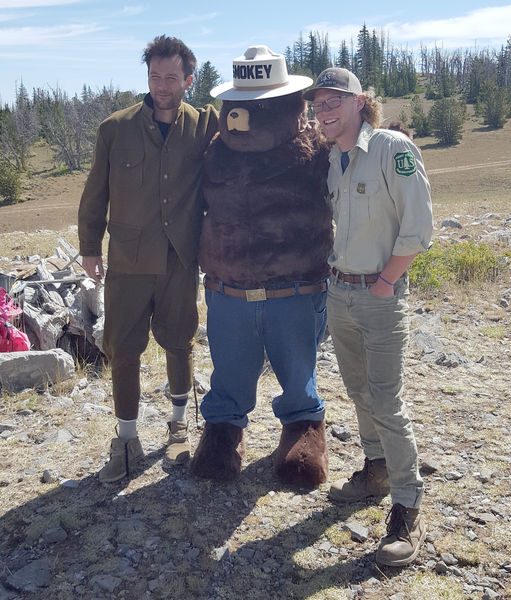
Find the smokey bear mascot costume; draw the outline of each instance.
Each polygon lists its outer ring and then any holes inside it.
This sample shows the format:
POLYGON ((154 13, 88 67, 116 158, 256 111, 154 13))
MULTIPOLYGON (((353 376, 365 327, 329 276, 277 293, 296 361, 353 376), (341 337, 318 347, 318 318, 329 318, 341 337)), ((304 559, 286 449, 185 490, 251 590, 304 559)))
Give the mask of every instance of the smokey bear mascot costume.
POLYGON ((208 336, 214 369, 211 379, 211 388, 202 401, 201 409, 206 425, 191 464, 191 471, 198 476, 220 481, 233 480, 239 475, 244 451, 243 429, 248 425, 248 414, 256 406, 256 387, 263 365, 265 351, 282 389, 272 404, 274 414, 282 422, 282 431, 274 462, 276 475, 286 483, 311 488, 325 481, 329 473, 323 400, 317 394, 315 372, 317 346, 325 330, 326 279, 329 271, 327 261, 332 241, 331 225, 332 219, 326 196, 326 175, 328 168, 328 151, 314 122, 308 121, 301 91, 313 82, 308 77, 288 76, 284 57, 263 46, 252 46, 233 63, 233 81, 214 88, 210 94, 223 100, 219 133, 208 148, 205 158, 204 194, 207 208, 200 244, 199 261, 205 276, 208 336))

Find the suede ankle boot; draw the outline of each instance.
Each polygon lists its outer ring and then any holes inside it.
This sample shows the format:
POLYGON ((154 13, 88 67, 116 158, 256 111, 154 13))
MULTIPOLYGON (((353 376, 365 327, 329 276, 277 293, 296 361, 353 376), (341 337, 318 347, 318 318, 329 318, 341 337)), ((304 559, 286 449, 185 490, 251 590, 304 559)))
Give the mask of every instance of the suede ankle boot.
POLYGON ((187 461, 190 457, 190 452, 191 448, 188 436, 188 425, 186 421, 175 421, 171 422, 168 422, 169 434, 168 444, 165 453, 164 463, 168 465, 177 464, 181 464, 187 461))
POLYGON ((117 437, 112 439, 110 450, 110 459, 98 473, 99 481, 103 483, 109 483, 117 481, 131 474, 137 463, 144 455, 140 441, 138 437, 127 440, 117 437))

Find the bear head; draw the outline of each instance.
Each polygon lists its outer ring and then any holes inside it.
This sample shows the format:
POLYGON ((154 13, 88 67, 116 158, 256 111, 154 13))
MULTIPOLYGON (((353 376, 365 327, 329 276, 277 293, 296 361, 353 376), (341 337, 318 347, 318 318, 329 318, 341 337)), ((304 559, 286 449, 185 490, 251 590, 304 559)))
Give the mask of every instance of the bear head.
POLYGON ((287 95, 263 99, 235 101, 231 100, 224 100, 221 109, 219 127, 220 137, 227 147, 236 152, 266 152, 282 145, 298 135, 307 125, 306 104, 300 91, 287 95))

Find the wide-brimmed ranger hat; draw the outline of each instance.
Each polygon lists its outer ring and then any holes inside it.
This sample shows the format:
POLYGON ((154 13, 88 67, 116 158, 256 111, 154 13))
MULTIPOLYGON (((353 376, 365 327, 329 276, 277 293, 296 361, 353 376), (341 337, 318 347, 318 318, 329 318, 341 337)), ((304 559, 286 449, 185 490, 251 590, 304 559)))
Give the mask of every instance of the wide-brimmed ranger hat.
POLYGON ((322 89, 329 89, 343 92, 347 92, 356 95, 361 95, 363 92, 359 79, 351 72, 344 68, 335 67, 331 67, 326 69, 319 74, 314 87, 303 94, 303 97, 307 100, 313 100, 316 91, 322 89))
POLYGON ((221 100, 248 100, 278 97, 300 91, 310 86, 313 80, 307 76, 288 75, 286 63, 284 56, 274 52, 264 45, 250 46, 244 54, 233 61, 233 80, 219 85, 211 90, 210 95, 221 100))

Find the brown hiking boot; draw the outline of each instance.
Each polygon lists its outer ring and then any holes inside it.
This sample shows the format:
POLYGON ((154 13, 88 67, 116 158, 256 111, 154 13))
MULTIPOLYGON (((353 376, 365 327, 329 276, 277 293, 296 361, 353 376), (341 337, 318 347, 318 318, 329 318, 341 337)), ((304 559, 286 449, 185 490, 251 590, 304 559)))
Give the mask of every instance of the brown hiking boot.
POLYGON ((329 497, 333 500, 339 502, 347 502, 360 500, 372 496, 378 496, 382 497, 388 494, 390 490, 388 482, 387 472, 385 459, 377 459, 371 460, 365 458, 364 466, 362 470, 354 472, 349 479, 342 479, 332 484, 329 493, 329 497))
POLYGON ((130 474, 133 470, 138 460, 144 456, 142 447, 138 437, 132 439, 126 440, 117 437, 112 439, 110 450, 110 459, 98 474, 99 481, 103 483, 109 483, 117 481, 130 474))
POLYGON ((190 457, 190 452, 191 448, 188 436, 188 425, 186 421, 175 421, 173 422, 168 422, 169 430, 169 438, 167 447, 165 452, 164 463, 168 465, 177 464, 181 464, 187 461, 190 457))
POLYGON ((389 566, 403 566, 409 564, 415 559, 424 540, 426 533, 425 524, 418 508, 407 508, 399 504, 394 504, 386 520, 387 524, 387 532, 386 536, 382 538, 376 554, 376 560, 379 564, 389 566))

